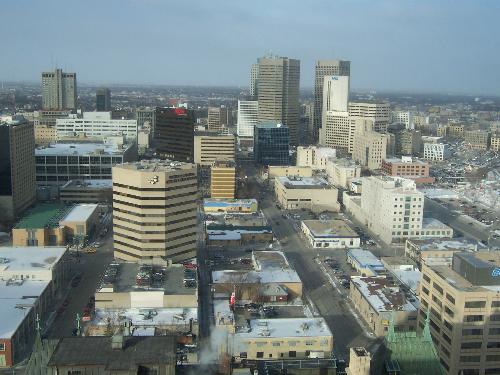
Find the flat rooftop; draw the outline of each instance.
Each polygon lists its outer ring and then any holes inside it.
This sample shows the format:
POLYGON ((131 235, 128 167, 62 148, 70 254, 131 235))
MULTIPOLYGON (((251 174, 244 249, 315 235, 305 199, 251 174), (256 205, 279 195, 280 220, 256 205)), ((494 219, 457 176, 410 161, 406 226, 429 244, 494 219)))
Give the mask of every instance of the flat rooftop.
POLYGON ((387 278, 378 276, 372 277, 353 277, 351 281, 369 303, 375 311, 381 312, 392 311, 407 311, 411 312, 416 310, 415 306, 406 300, 405 294, 387 278))
POLYGON ((256 270, 274 269, 289 269, 290 267, 289 263, 286 257, 283 252, 279 251, 252 251, 252 261, 256 270))
POLYGON ((374 255, 370 251, 361 249, 352 249, 347 252, 347 256, 357 262, 360 266, 364 268, 369 267, 376 269, 384 269, 382 262, 374 255))
POLYGON ((151 160, 143 160, 135 162, 130 162, 118 165, 113 168, 127 169, 136 171, 155 172, 167 172, 179 170, 189 170, 194 168, 193 164, 184 162, 174 161, 167 159, 163 160, 157 159, 151 160))
POLYGON ((478 247, 478 243, 475 241, 463 238, 458 239, 450 239, 446 240, 440 239, 432 239, 418 240, 410 239, 409 241, 414 244, 418 246, 420 251, 477 251, 478 247))
POLYGON ((422 229, 425 230, 433 229, 442 230, 450 230, 453 228, 451 228, 445 224, 438 220, 433 218, 425 218, 424 216, 422 223, 422 229))
POLYGON ((291 189, 334 189, 328 183, 325 179, 316 177, 279 177, 278 179, 286 188, 291 189))
POLYGON ((271 338, 302 337, 331 337, 332 334, 324 318, 277 318, 275 319, 256 319, 250 320, 248 326, 237 332, 235 336, 238 339, 258 338, 263 339, 267 337, 271 338))
POLYGON ((295 270, 289 269, 276 269, 273 268, 269 269, 265 269, 260 271, 254 270, 228 270, 212 271, 212 277, 213 283, 235 283, 248 284, 281 283, 301 283, 301 280, 295 270))
POLYGON ((34 207, 15 225, 14 229, 29 229, 52 228, 58 228, 60 222, 68 213, 73 207, 59 203, 39 203, 34 207))
POLYGON ((71 180, 61 187, 60 189, 82 188, 83 189, 87 188, 98 189, 111 189, 112 187, 112 180, 110 179, 106 179, 102 180, 71 180))
POLYGON ((35 150, 35 156, 74 156, 97 155, 121 155, 123 152, 132 146, 124 144, 122 149, 115 144, 93 143, 57 143, 55 144, 51 144, 46 147, 37 147, 35 150))
POLYGON ((204 207, 216 208, 237 207, 244 207, 250 209, 257 210, 258 203, 256 199, 226 199, 206 198, 203 202, 204 207))
POLYGON ((96 309, 94 318, 91 324, 100 326, 104 326, 108 324, 108 320, 110 317, 114 321, 116 320, 117 325, 121 324, 126 321, 131 321, 133 326, 149 327, 175 325, 182 325, 189 324, 190 319, 193 319, 194 323, 198 321, 198 308, 131 308, 129 309, 121 309, 117 310, 109 309, 96 309))
POLYGON ((385 161, 385 162, 393 164, 410 165, 416 165, 414 164, 423 165, 428 165, 428 163, 424 161, 417 159, 413 159, 410 161, 405 161, 399 158, 388 158, 383 160, 385 161))
POLYGON ((94 213, 97 210, 98 206, 97 204, 79 204, 74 206, 71 210, 60 222, 80 222, 87 221, 94 213))
POLYGON ((307 227, 313 235, 315 237, 321 238, 340 237, 346 238, 359 237, 359 235, 342 220, 338 219, 334 220, 305 220, 301 222, 307 227))
POLYGON ((15 272, 23 272, 23 274, 28 274, 32 271, 47 270, 51 270, 57 263, 66 251, 66 247, 19 247, 0 247, 0 280, 4 272, 9 275, 15 272))

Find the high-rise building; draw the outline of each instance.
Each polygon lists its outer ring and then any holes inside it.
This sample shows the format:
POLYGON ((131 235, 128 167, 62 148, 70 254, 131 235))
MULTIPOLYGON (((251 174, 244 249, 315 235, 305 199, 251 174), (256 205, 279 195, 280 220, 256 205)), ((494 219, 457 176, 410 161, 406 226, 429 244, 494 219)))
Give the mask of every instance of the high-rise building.
POLYGON ((389 140, 389 135, 385 134, 381 134, 373 131, 360 131, 355 133, 354 138, 354 143, 352 155, 353 160, 357 162, 371 170, 381 169, 383 160, 387 157, 387 148, 389 140))
POLYGON ((423 329, 427 314, 429 314, 430 332, 441 362, 447 374, 500 374, 500 296, 498 292, 500 285, 498 274, 500 267, 500 257, 496 251, 486 252, 475 251, 471 252, 457 252, 453 255, 452 266, 444 265, 436 265, 422 261, 422 277, 419 284, 420 310, 418 317, 418 328, 423 329))
POLYGON ((42 108, 46 110, 76 110, 77 104, 77 92, 76 73, 64 73, 61 69, 57 69, 53 72, 42 72, 42 108))
POLYGON ((197 173, 196 166, 188 163, 174 162, 170 160, 153 160, 124 164, 113 167, 113 212, 114 254, 116 258, 131 261, 153 261, 161 257, 171 259, 176 263, 196 256, 197 242, 197 173))
POLYGON ((267 122, 269 123, 262 123, 255 126, 254 135, 254 160, 256 164, 267 166, 280 165, 290 165, 289 146, 289 131, 288 127, 279 123, 267 122))
POLYGON ((238 100, 237 133, 238 137, 252 137, 253 139, 255 125, 259 123, 258 110, 258 101, 242 101, 238 100))
POLYGON ((155 114, 156 122, 156 126, 154 138, 156 146, 157 152, 168 158, 179 161, 192 162, 194 157, 194 137, 195 117, 193 111, 183 108, 166 108, 158 107, 155 114))
POLYGON ((232 125, 231 116, 232 114, 230 109, 224 106, 218 107, 208 107, 208 130, 219 131, 226 129, 232 125))
POLYGON ((272 56, 258 59, 259 70, 258 81, 259 122, 278 122, 283 124, 289 129, 290 135, 290 144, 294 145, 298 145, 299 129, 299 114, 300 110, 299 97, 300 61, 295 59, 272 56))
POLYGON ((371 130, 381 133, 386 133, 389 124, 390 118, 390 107, 389 103, 381 102, 349 102, 349 115, 353 117, 369 119, 373 121, 373 127, 371 130))
POLYGON ((14 116, 9 118, 0 119, 0 203, 1 219, 9 221, 14 220, 22 214, 22 212, 34 203, 36 199, 35 164, 35 146, 33 125, 28 122, 21 116, 14 116))
POLYGON ((101 112, 108 112, 112 110, 111 107, 111 93, 109 89, 110 88, 99 88, 96 92, 96 111, 101 112))
POLYGON ((331 111, 338 112, 348 112, 349 96, 349 85, 350 85, 348 76, 338 76, 335 75, 331 76, 324 76, 323 93, 323 102, 322 113, 326 113, 331 111))
POLYGON ((258 93, 258 83, 259 69, 259 65, 258 63, 254 63, 251 67, 250 78, 249 92, 251 97, 256 100, 258 93))
POLYGON ((231 199, 235 199, 236 181, 236 169, 234 161, 230 161, 216 160, 213 164, 211 168, 211 198, 231 199))
POLYGON ((314 99, 314 109, 313 122, 312 120, 310 131, 313 137, 313 142, 317 142, 319 138, 319 130, 322 126, 323 102, 323 96, 324 76, 350 76, 350 61, 334 60, 317 60, 315 68, 315 76, 314 99))
POLYGON ((332 148, 327 147, 309 146, 297 146, 297 155, 296 166, 308 166, 315 170, 326 170, 328 159, 336 157, 336 150, 332 148))
POLYGON ((352 117, 346 112, 340 112, 330 111, 325 113, 323 125, 319 132, 320 138, 320 144, 325 146, 334 148, 340 151, 347 153, 352 154, 354 146, 354 136, 356 132, 373 128, 373 121, 365 118, 352 117))
POLYGON ((196 132, 194 138, 194 163, 206 166, 210 166, 218 159, 230 161, 235 161, 235 136, 232 134, 218 134, 214 132, 196 132))

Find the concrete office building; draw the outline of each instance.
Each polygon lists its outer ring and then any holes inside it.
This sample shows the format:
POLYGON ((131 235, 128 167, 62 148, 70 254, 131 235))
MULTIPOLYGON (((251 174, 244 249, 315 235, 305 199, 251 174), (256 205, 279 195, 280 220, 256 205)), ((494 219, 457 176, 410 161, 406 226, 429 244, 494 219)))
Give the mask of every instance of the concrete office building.
POLYGON ((446 265, 451 266, 454 253, 459 252, 475 252, 481 250, 476 241, 462 238, 446 239, 415 239, 407 239, 405 243, 405 256, 415 261, 420 268, 423 262, 429 265, 446 265))
POLYGON ((392 123, 396 123, 403 124, 407 130, 408 129, 413 130, 415 127, 413 120, 413 113, 410 111, 394 111, 392 112, 391 113, 391 121, 392 123))
POLYGON ((238 137, 249 137, 253 138, 254 132, 254 127, 259 123, 258 110, 258 101, 242 101, 238 100, 238 106, 237 129, 237 133, 238 137))
POLYGON ((137 122, 138 129, 146 128, 150 130, 151 137, 153 138, 155 133, 156 117, 156 112, 155 108, 147 107, 141 107, 136 109, 135 114, 135 118, 137 122))
POLYGON ((99 88, 96 92, 96 111, 99 112, 108 112, 112 110, 111 103, 111 93, 109 88, 99 88))
POLYGON ((256 99, 258 95, 258 87, 259 67, 259 63, 255 63, 251 65, 250 78, 249 93, 251 97, 256 99))
POLYGON ((352 156, 353 160, 357 162, 371 170, 381 169, 383 161, 386 157, 389 140, 389 136, 387 134, 383 134, 373 131, 357 131, 354 136, 354 142, 352 156))
POLYGON ((55 126, 45 125, 34 125, 34 134, 35 144, 38 145, 48 145, 48 144, 56 142, 57 136, 56 128, 55 126))
MULTIPOLYGON (((41 111, 36 111, 33 122, 35 127, 40 126, 55 127, 57 119, 62 118, 66 118, 73 113, 71 110, 43 110, 41 111)), ((55 137, 54 140, 55 142, 55 137)))
MULTIPOLYGON (((438 143, 424 143, 423 154, 423 159, 431 161, 443 161, 448 158, 450 153, 448 144, 438 143)), ((493 141, 492 144, 493 146, 493 141)))
POLYGON ((64 73, 61 69, 57 69, 53 72, 42 72, 42 108, 46 110, 76 110, 77 106, 77 90, 76 73, 64 73))
POLYGON ((299 127, 299 92, 300 70, 300 61, 295 59, 284 57, 271 56, 258 59, 259 70, 258 87, 258 100, 259 122, 278 122, 288 126, 290 133, 290 144, 294 145, 298 145, 299 127))
POLYGON ((30 206, 35 202, 36 198, 35 167, 35 160, 34 151, 35 147, 33 125, 29 123, 21 116, 14 116, 6 118, 0 118, 0 209, 2 213, 2 219, 8 221, 14 220, 18 217, 30 206))
POLYGON ((332 148, 327 147, 309 146, 297 146, 297 159, 296 166, 308 166, 315 170, 326 170, 327 162, 330 158, 335 158, 336 154, 336 150, 332 148))
POLYGON ((349 116, 356 118, 362 118, 372 120, 373 124, 371 130, 382 133, 386 133, 387 131, 390 119, 390 104, 383 102, 349 102, 349 116))
POLYGON ((210 166, 217 160, 235 161, 235 154, 236 142, 234 134, 219 134, 215 132, 196 132, 194 136, 194 163, 205 166, 210 166))
POLYGON ((219 132, 226 129, 232 125, 232 113, 230 109, 224 106, 218 107, 208 107, 208 131, 217 131, 219 132))
POLYGON ((418 184, 426 184, 434 182, 434 178, 429 176, 429 163, 410 157, 404 156, 400 159, 394 158, 383 159, 382 164, 382 174, 390 176, 407 178, 414 180, 418 184))
POLYGON ((323 99, 325 76, 350 76, 350 61, 336 60, 317 60, 315 67, 315 75, 314 98, 314 109, 312 121, 310 123, 310 132, 312 135, 312 141, 316 143, 319 139, 319 131, 322 127, 323 105, 323 99))
POLYGON ((480 130, 468 130, 464 132, 464 145, 472 149, 477 150, 487 150, 490 146, 491 135, 488 131, 480 130))
POLYGON ((319 133, 320 137, 320 144, 324 146, 334 148, 345 153, 352 154, 354 147, 354 135, 359 131, 369 130, 373 128, 373 120, 369 119, 352 117, 346 112, 338 112, 332 111, 326 113, 323 120, 323 128, 321 128, 319 133))
POLYGON ((231 199, 235 199, 236 183, 236 167, 234 161, 228 161, 226 160, 222 161, 216 160, 211 167, 211 182, 210 186, 211 194, 211 198, 231 199))
POLYGON ((74 115, 67 118, 56 120, 56 139, 59 141, 71 137, 76 137, 103 138, 115 135, 124 135, 129 142, 136 142, 138 134, 137 120, 112 119, 112 112, 84 112, 82 119, 74 115))
POLYGON ((154 134, 154 140, 157 148, 157 152, 170 159, 186 162, 192 162, 194 158, 194 135, 195 119, 194 112, 185 108, 162 108, 158 107, 155 114, 156 120, 156 128, 154 134))
POLYGON ((496 132, 491 133, 490 145, 490 149, 495 152, 500 152, 500 132, 498 131, 496 132))
POLYGON ((361 175, 361 166, 352 160, 348 159, 342 159, 332 158, 327 161, 326 171, 328 182, 333 185, 339 188, 345 189, 349 189, 350 186, 353 179, 359 178, 361 175))
POLYGON ((254 162, 259 165, 267 166, 272 165, 290 165, 289 146, 289 128, 279 123, 268 122, 256 125, 254 131, 254 162))
POLYGON ((422 263, 422 279, 420 285, 420 313, 418 317, 418 323, 421 330, 424 326, 427 313, 430 318, 430 332, 446 374, 476 374, 485 375, 500 373, 500 305, 498 271, 500 264, 500 256, 495 252, 471 252, 466 253, 455 253, 453 257, 452 266, 440 265, 432 266, 422 263))
POLYGON ((168 161, 153 160, 133 163, 127 163, 113 167, 113 223, 115 258, 129 261, 152 260, 156 258, 167 258, 177 262, 196 257, 197 229, 197 173, 195 164, 168 161))
POLYGON ((66 203, 112 203, 112 179, 109 180, 71 180, 59 188, 59 198, 61 202, 66 203))
POLYGON ((137 158, 137 149, 135 144, 126 144, 122 145, 97 143, 58 143, 44 147, 40 147, 35 150, 36 174, 36 180, 38 185, 64 185, 70 180, 107 180, 111 179, 112 167, 114 165, 136 160, 137 158))

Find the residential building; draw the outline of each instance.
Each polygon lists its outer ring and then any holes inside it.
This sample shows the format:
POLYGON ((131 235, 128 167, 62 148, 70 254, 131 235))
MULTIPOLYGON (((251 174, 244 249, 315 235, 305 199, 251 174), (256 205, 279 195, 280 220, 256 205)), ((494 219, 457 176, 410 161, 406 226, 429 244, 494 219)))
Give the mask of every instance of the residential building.
POLYGON ((250 78, 249 93, 252 98, 257 98, 258 96, 258 88, 259 68, 259 63, 255 63, 251 65, 250 78))
POLYGON ((490 149, 495 152, 500 152, 500 131, 496 131, 496 132, 491 133, 490 145, 490 149))
POLYGON ((500 264, 500 256, 495 252, 466 252, 454 254, 451 267, 446 265, 429 265, 422 262, 422 278, 420 286, 420 313, 418 317, 419 326, 422 330, 428 313, 430 321, 430 332, 446 374, 497 374, 500 368, 500 358, 498 354, 500 338, 500 298, 498 292, 500 284, 497 276, 500 264))
POLYGON ((423 161, 415 159, 411 157, 404 156, 400 159, 395 158, 383 159, 382 164, 382 172, 384 175, 407 178, 413 180, 418 184, 426 184, 434 182, 434 178, 429 176, 429 164, 423 161))
POLYGON ((459 252, 474 252, 481 250, 481 246, 475 241, 462 238, 455 238, 453 239, 407 239, 405 243, 405 255, 416 262, 420 268, 423 262, 425 262, 429 265, 446 265, 451 266, 454 253, 459 252))
POLYGON ((61 68, 51 72, 42 72, 42 108, 45 110, 76 110, 77 106, 77 90, 76 73, 64 73, 61 68))
POLYGON ((448 158, 450 153, 448 145, 443 143, 424 143, 423 154, 423 159, 431 161, 443 161, 448 158))
POLYGON ((383 134, 373 131, 360 131, 355 133, 352 155, 353 160, 357 162, 371 170, 381 169, 383 161, 386 157, 387 148, 389 140, 389 136, 387 134, 383 134))
POLYGON ((238 106, 237 129, 237 133, 238 137, 248 137, 253 138, 254 134, 254 128, 259 122, 258 101, 244 101, 238 100, 238 106))
POLYGON ((311 126, 312 141, 316 143, 319 139, 319 131, 322 127, 323 106, 324 96, 323 98, 325 77, 328 76, 350 76, 350 61, 338 60, 317 60, 315 67, 314 103, 313 121, 310 122, 311 126))
POLYGON ((205 166, 210 166, 217 160, 235 161, 235 156, 236 142, 234 134, 221 134, 214 132, 196 132, 194 136, 194 163, 205 166))
POLYGON ((231 199, 235 199, 236 183, 236 167, 234 161, 224 160, 216 160, 211 167, 211 182, 210 186, 211 198, 231 199))
POLYGON ((0 247, 0 259, 2 259, 2 266, 0 270, 0 314, 2 321, 0 332, 0 369, 17 365, 30 355, 36 334, 36 328, 38 324, 43 328, 58 299, 58 294, 62 292, 70 278, 74 275, 70 274, 70 264, 65 247, 0 247))
POLYGON ((157 152, 170 159, 186 162, 192 162, 194 159, 194 129, 195 123, 194 112, 185 108, 162 108, 158 107, 155 114, 156 126, 154 130, 154 139, 156 146, 157 152))
POLYGON ((272 165, 290 165, 289 146, 289 128, 280 123, 267 122, 269 123, 261 123, 255 126, 254 133, 254 162, 259 165, 267 166, 272 165))
POLYGON ((327 147, 309 146, 297 146, 297 159, 296 166, 310 166, 314 170, 326 170, 328 158, 336 158, 336 150, 332 148, 327 147))
POLYGON ((388 334, 391 319, 397 332, 416 332, 417 328, 417 309, 407 298, 402 290, 390 279, 384 276, 378 276, 356 277, 351 277, 350 298, 359 314, 362 318, 370 327, 376 336, 380 337, 388 334))
POLYGON ((350 102, 348 111, 350 116, 356 118, 361 118, 371 120, 372 124, 372 128, 370 130, 381 133, 386 133, 387 131, 390 119, 390 107, 389 103, 381 102, 350 102))
POLYGON ((36 180, 38 185, 64 185, 70 180, 76 179, 81 180, 91 180, 100 179, 109 180, 112 178, 111 171, 112 166, 137 159, 137 149, 135 144, 125 144, 121 146, 114 143, 59 143, 52 144, 47 147, 39 147, 35 149, 36 172, 36 180))
POLYGON ((464 125, 456 124, 448 124, 447 128, 446 129, 446 135, 447 137, 463 139, 464 137, 465 128, 464 125))
POLYGON ((135 112, 135 116, 137 123, 137 127, 140 129, 145 128, 149 128, 152 138, 154 138, 156 126, 156 112, 155 108, 147 107, 138 107, 135 112))
POLYGON ((294 145, 298 145, 299 127, 299 92, 300 70, 300 61, 295 59, 284 57, 271 56, 269 57, 263 57, 258 59, 259 70, 258 81, 258 110, 260 123, 267 123, 271 122, 284 124, 289 130, 290 144, 294 145))
POLYGON ((75 115, 62 119, 56 119, 56 139, 59 141, 71 137, 77 137, 102 138, 115 135, 122 135, 126 137, 127 141, 132 142, 137 142, 138 129, 136 120, 112 119, 112 112, 84 112, 82 118, 79 118, 75 115))
POLYGON ((252 213, 257 212, 258 207, 258 203, 256 199, 215 199, 210 198, 204 199, 203 208, 205 213, 214 213, 218 212, 223 213, 252 213))
POLYGON ((59 188, 59 197, 60 201, 67 204, 72 203, 112 203, 112 179, 107 180, 70 180, 59 188))
POLYGON ((110 88, 99 88, 96 92, 96 111, 99 112, 109 112, 112 110, 111 103, 111 93, 109 89, 110 88))
POLYGON ((347 263, 351 265, 352 269, 363 277, 367 277, 383 275, 386 271, 380 259, 373 255, 373 253, 367 250, 359 249, 351 249, 347 251, 347 263))
POLYGON ((336 188, 330 185, 323 178, 291 177, 280 177, 275 179, 275 192, 277 203, 284 209, 290 210, 303 209, 307 209, 316 212, 328 211, 337 212, 341 209, 337 200, 338 192, 336 188))
POLYGON ((149 259, 168 258, 176 262, 196 257, 197 231, 197 173, 195 165, 167 160, 152 160, 133 163, 126 163, 113 167, 113 216, 114 250, 115 258, 131 261, 137 261, 149 259))
POLYGON ((339 249, 354 248, 359 248, 360 244, 360 240, 359 235, 342 220, 337 219, 335 220, 302 220, 301 227, 302 231, 313 248, 335 248, 339 249))
POLYGON ((228 128, 232 125, 232 121, 231 116, 232 114, 230 108, 223 106, 218 107, 208 107, 208 131, 215 131, 220 132, 228 128))
POLYGON ((0 118, 0 209, 2 213, 2 218, 0 221, 12 221, 19 217, 23 212, 35 202, 36 198, 35 169, 35 164, 34 149, 35 147, 33 125, 29 123, 21 116, 14 116, 6 118, 0 118))
POLYGON ((464 132, 464 142, 465 146, 475 150, 486 150, 490 147, 490 143, 491 135, 488 131, 480 130, 468 130, 464 132))
POLYGON ((339 188, 345 189, 349 189, 350 186, 353 179, 359 178, 361 175, 361 166, 352 160, 350 159, 343 159, 331 158, 327 160, 326 170, 327 178, 329 183, 339 188))

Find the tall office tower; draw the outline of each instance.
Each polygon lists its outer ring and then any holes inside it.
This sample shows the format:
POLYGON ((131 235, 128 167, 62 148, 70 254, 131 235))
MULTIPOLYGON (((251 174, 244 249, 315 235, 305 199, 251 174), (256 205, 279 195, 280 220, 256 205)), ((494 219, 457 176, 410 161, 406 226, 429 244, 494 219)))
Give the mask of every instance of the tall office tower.
POLYGON ((156 146, 157 152, 168 158, 185 162, 192 162, 194 157, 194 137, 195 117, 193 111, 183 108, 166 108, 158 107, 155 114, 156 124, 154 139, 156 146))
POLYGON ((370 119, 373 120, 373 129, 371 130, 381 133, 386 133, 387 131, 390 120, 390 107, 389 103, 381 102, 349 102, 349 115, 353 117, 370 119))
POLYGON ((113 214, 114 254, 116 258, 131 261, 141 261, 168 258, 178 262, 195 257, 197 245, 197 170, 195 165, 187 163, 173 162, 169 160, 152 160, 118 165, 113 168, 113 214))
POLYGON ((259 65, 258 63, 254 63, 251 67, 250 78, 250 84, 249 88, 250 96, 254 99, 256 99, 258 94, 258 81, 259 69, 259 65))
POLYGON ((330 112, 348 112, 349 90, 349 82, 350 80, 348 76, 324 76, 323 93, 323 105, 322 109, 324 114, 330 112))
POLYGON ((334 148, 337 150, 345 153, 352 154, 354 146, 354 141, 355 133, 365 129, 370 130, 373 126, 373 121, 369 119, 352 117, 346 112, 340 112, 330 111, 325 114, 322 128, 321 128, 319 133, 321 145, 334 148))
POLYGON ((196 132, 194 138, 194 163, 199 165, 210 166, 218 159, 230 161, 235 161, 236 140, 234 134, 219 134, 215 132, 196 132))
POLYGON ((35 146, 33 125, 28 122, 21 116, 13 116, 8 118, 0 119, 0 220, 12 221, 21 215, 23 211, 33 204, 36 199, 35 162, 35 146))
POLYGON ((256 164, 265 166, 288 165, 290 164, 289 150, 289 128, 277 122, 269 122, 267 123, 262 123, 255 126, 254 135, 254 160, 256 164))
POLYGON ((237 129, 237 133, 238 137, 253 137, 254 133, 254 127, 258 124, 259 120, 258 115, 258 101, 242 101, 238 100, 238 106, 237 129))
POLYGON ((99 88, 96 92, 96 111, 101 112, 108 112, 112 110, 111 107, 111 93, 109 89, 107 88, 99 88))
POLYGON ((231 124, 231 110, 223 105, 219 107, 208 107, 208 130, 221 131, 228 128, 231 124))
POLYGON ((57 69, 53 72, 42 72, 42 108, 46 110, 76 110, 77 102, 77 92, 76 73, 64 73, 61 69, 57 69))
POLYGON ((322 126, 323 112, 323 95, 324 77, 329 76, 350 76, 350 61, 336 60, 317 60, 315 68, 315 76, 314 99, 314 111, 313 120, 311 124, 310 132, 313 137, 313 142, 317 142, 319 138, 319 130, 322 126))
POLYGON ((258 59, 259 70, 258 83, 259 122, 278 122, 283 124, 288 127, 290 135, 290 145, 298 145, 300 111, 299 98, 300 60, 272 56, 274 57, 264 57, 258 59))
POLYGON ((236 169, 234 161, 216 160, 211 167, 211 198, 233 199, 235 198, 236 182, 236 169))

